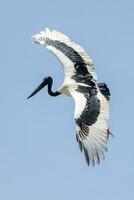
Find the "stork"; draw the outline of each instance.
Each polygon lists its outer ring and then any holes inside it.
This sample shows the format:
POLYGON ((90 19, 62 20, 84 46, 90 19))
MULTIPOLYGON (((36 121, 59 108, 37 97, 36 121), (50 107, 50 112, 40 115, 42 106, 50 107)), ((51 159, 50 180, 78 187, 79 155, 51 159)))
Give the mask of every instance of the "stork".
POLYGON ((47 28, 36 35, 32 36, 35 43, 43 45, 58 57, 62 64, 64 69, 64 73, 65 77, 62 85, 57 92, 52 92, 52 85, 53 81, 52 77, 45 77, 42 82, 33 92, 28 98, 29 99, 47 85, 49 95, 53 96, 57 96, 62 94, 73 97, 75 104, 75 110, 74 115, 76 126, 76 139, 79 144, 80 150, 84 152, 87 164, 93 166, 100 163, 100 161, 105 159, 105 152, 107 152, 107 143, 109 136, 110 132, 108 127, 109 113, 109 107, 110 91, 105 83, 97 83, 97 76, 95 72, 94 65, 92 60, 81 46, 71 41, 69 37, 55 30, 51 30, 47 28))

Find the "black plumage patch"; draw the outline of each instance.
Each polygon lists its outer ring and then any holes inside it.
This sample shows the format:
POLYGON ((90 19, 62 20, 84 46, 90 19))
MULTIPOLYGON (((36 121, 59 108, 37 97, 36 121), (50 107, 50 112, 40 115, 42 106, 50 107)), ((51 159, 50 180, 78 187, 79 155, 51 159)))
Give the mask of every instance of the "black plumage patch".
POLYGON ((82 76, 87 76, 89 73, 87 69, 86 64, 85 65, 84 61, 80 62, 78 61, 74 63, 74 66, 77 76, 84 77, 82 76))
POLYGON ((88 74, 89 74, 89 73, 86 66, 85 62, 82 57, 81 57, 77 51, 76 51, 71 47, 62 42, 56 40, 52 40, 48 38, 46 40, 46 44, 54 47, 60 51, 66 56, 74 63, 74 67, 77 75, 81 75, 84 76, 88 74))
POLYGON ((88 71, 88 75, 87 73, 86 75, 82 73, 83 74, 79 74, 75 73, 71 78, 73 79, 78 83, 83 83, 88 85, 94 87, 96 86, 94 80, 93 82, 93 77, 92 76, 88 71))
POLYGON ((98 87, 99 87, 101 93, 105 96, 107 100, 110 100, 110 95, 111 97, 110 91, 106 84, 104 83, 98 83, 98 87))
MULTIPOLYGON (((84 109, 79 118, 75 119, 77 126, 81 129, 78 132, 79 136, 81 140, 85 139, 88 136, 89 132, 89 126, 93 125, 97 120, 98 117, 100 113, 100 101, 97 96, 97 91, 96 89, 88 88, 90 87, 79 86, 81 87, 85 90, 83 94, 84 94, 86 99, 87 99, 86 101, 86 105, 84 109)), ((79 87, 78 90, 80 89, 79 87)))
POLYGON ((96 122, 98 116, 100 111, 100 102, 97 96, 97 88, 95 87, 91 87, 79 86, 77 90, 79 92, 83 93, 86 99, 87 99, 85 108, 82 113, 80 117, 79 122, 80 123, 82 117, 82 122, 89 126, 90 125, 91 125, 96 122))
POLYGON ((81 115, 77 120, 78 120, 78 124, 82 127, 82 123, 87 124, 85 125, 90 126, 96 122, 99 114, 100 112, 100 102, 96 95, 94 95, 88 98, 87 99, 86 105, 84 110, 83 111, 81 115))
POLYGON ((96 85, 91 86, 93 85, 92 84, 86 87, 86 86, 79 85, 77 89, 75 90, 78 91, 79 93, 83 93, 87 99, 91 96, 97 94, 97 90, 96 85))

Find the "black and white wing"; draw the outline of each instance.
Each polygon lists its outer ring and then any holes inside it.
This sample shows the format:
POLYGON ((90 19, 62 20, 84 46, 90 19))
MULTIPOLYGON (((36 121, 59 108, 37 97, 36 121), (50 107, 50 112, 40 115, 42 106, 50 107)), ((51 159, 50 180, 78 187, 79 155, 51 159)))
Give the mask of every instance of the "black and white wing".
POLYGON ((54 53, 61 62, 63 65, 64 69, 65 79, 70 79, 76 81, 74 82, 79 82, 79 81, 83 82, 85 79, 86 76, 86 80, 91 80, 96 81, 97 77, 95 72, 94 70, 94 66, 92 60, 85 51, 82 47, 75 43, 71 41, 69 37, 55 30, 51 30, 47 28, 45 30, 40 32, 40 33, 33 36, 35 42, 43 45, 53 53, 54 53))
POLYGON ((108 127, 108 122, 109 114, 108 101, 110 94, 108 89, 105 84, 96 85, 97 76, 94 70, 94 66, 92 60, 85 51, 82 47, 71 41, 69 37, 55 30, 51 30, 47 28, 46 29, 33 37, 35 42, 43 45, 56 55, 63 65, 64 69, 64 73, 65 77, 63 85, 70 85, 70 95, 74 98, 75 102, 75 115, 74 115, 76 123, 77 136, 77 140, 79 143, 81 150, 84 150, 85 155, 88 166, 90 163, 95 166, 95 162, 100 163, 100 160, 105 158, 104 152, 108 150, 107 149, 108 127))
POLYGON ((107 142, 109 134, 108 124, 109 114, 109 100, 110 94, 109 90, 106 85, 106 84, 102 83, 97 85, 96 89, 88 88, 90 87, 80 86, 78 87, 77 91, 72 92, 72 95, 74 99, 75 103, 75 113, 74 115, 76 123, 76 133, 77 131, 76 137, 80 147, 81 151, 84 150, 85 157, 88 165, 91 164, 93 167, 96 163, 100 164, 100 160, 104 160, 105 156, 105 154, 104 154, 107 150, 107 142))

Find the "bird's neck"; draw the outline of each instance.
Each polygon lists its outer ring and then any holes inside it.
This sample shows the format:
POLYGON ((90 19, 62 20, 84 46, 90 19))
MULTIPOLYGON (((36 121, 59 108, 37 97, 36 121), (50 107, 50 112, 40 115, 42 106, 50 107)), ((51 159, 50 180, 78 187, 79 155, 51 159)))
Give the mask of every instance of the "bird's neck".
POLYGON ((52 83, 54 82, 48 82, 48 92, 50 96, 57 96, 61 94, 61 93, 57 91, 55 92, 54 92, 50 89, 52 89, 52 83))

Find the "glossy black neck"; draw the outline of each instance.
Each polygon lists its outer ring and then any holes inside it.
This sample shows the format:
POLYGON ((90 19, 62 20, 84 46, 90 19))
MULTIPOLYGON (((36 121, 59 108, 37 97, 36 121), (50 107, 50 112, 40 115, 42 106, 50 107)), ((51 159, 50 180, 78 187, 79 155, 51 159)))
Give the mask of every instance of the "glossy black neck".
POLYGON ((49 95, 55 97, 53 96, 57 96, 61 94, 61 93, 57 91, 55 92, 52 91, 52 89, 53 79, 51 78, 52 79, 48 79, 47 83, 48 81, 48 93, 49 95))

